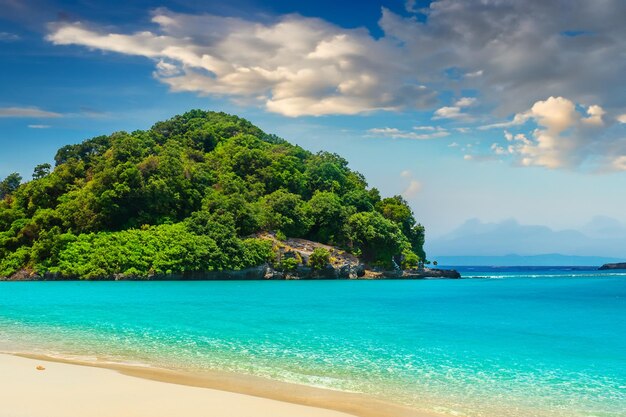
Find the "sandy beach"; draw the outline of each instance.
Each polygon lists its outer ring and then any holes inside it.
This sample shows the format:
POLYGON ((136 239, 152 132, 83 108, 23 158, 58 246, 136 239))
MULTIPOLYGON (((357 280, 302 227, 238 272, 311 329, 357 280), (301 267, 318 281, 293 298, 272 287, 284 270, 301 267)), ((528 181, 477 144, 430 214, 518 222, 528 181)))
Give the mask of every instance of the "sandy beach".
POLYGON ((2 375, 0 393, 1 413, 3 417, 144 417, 161 417, 182 416, 189 417, 212 416, 235 417, 265 416, 270 417, 349 417, 346 413, 224 391, 180 385, 131 377, 112 370, 54 362, 49 362, 0 354, 0 371, 2 375), (37 366, 43 366, 46 370, 37 370, 37 366))
POLYGON ((53 358, 15 356, 8 354, 0 354, 0 404, 3 417, 169 417, 173 416, 196 417, 212 416, 231 417, 324 417, 374 416, 428 417, 430 416, 358 395, 252 378, 219 375, 203 376, 188 375, 166 370, 100 363, 72 363, 66 360, 53 358), (216 385, 223 389, 209 388, 216 385))

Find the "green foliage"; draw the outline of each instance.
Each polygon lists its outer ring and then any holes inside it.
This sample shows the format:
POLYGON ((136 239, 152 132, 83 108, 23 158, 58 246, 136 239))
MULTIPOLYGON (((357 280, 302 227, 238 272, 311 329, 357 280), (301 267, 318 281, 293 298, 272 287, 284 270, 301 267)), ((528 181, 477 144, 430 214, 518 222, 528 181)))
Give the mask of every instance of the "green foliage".
POLYGON ((333 192, 327 191, 317 191, 308 202, 306 209, 312 223, 310 234, 312 239, 320 242, 334 244, 340 244, 344 242, 344 237, 342 228, 338 226, 343 224, 347 218, 348 212, 347 208, 343 205, 338 195, 333 192))
POLYGON ((352 215, 348 220, 346 226, 346 233, 353 247, 359 250, 363 258, 367 261, 382 265, 388 267, 393 265, 394 258, 406 251, 410 251, 410 243, 397 224, 377 212, 363 212, 352 215))
POLYGON ((35 167, 34 170, 32 177, 35 180, 43 178, 49 174, 50 173, 51 165, 48 163, 43 163, 45 164, 40 164, 35 167))
POLYGON ((400 226, 403 233, 410 242, 412 250, 422 259, 426 258, 423 247, 425 241, 424 228, 421 224, 417 224, 412 212, 406 201, 400 196, 395 196, 390 198, 386 198, 378 202, 376 205, 377 210, 386 218, 391 220, 400 226))
POLYGON ((162 273, 246 268, 275 260, 271 243, 250 237, 262 231, 273 231, 282 237, 300 237, 345 247, 371 262, 391 264, 391 260, 423 259, 424 228, 416 222, 406 202, 400 197, 381 199, 378 189, 369 189, 362 175, 349 169, 347 161, 336 154, 321 152, 314 154, 273 135, 268 135, 246 120, 222 113, 194 110, 157 124, 147 131, 119 132, 63 147, 56 153, 54 170, 49 164, 36 165, 32 181, 22 184, 22 178, 16 172, 0 182, 0 276, 10 275, 22 269, 92 278, 123 274, 141 276, 162 273))
POLYGON ((266 230, 272 230, 279 231, 290 237, 300 237, 306 235, 311 225, 311 222, 305 209, 305 204, 299 195, 291 193, 283 189, 281 189, 265 196, 260 200, 262 217, 261 227, 266 230))
POLYGON ((19 186, 23 178, 17 173, 12 173, 7 176, 4 180, 0 182, 0 199, 3 198, 9 194, 13 193, 19 186))
POLYGON ((278 267, 280 269, 287 272, 295 271, 298 265, 299 265, 299 261, 295 258, 284 258, 280 263, 278 267))
POLYGON ((401 265, 403 269, 414 269, 418 267, 419 265, 420 259, 418 255, 413 252, 409 250, 405 250, 402 254, 402 261, 401 265))
POLYGON ((330 260, 330 253, 326 248, 315 248, 309 258, 309 266, 315 269, 320 270, 324 268, 329 264, 330 260))

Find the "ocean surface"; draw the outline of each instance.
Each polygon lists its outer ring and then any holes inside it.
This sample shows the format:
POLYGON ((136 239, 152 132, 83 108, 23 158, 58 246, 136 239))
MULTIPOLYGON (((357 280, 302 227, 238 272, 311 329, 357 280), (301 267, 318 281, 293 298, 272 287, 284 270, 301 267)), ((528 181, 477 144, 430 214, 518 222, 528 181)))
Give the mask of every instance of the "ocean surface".
POLYGON ((456 416, 523 417, 581 416, 626 417, 626 271, 598 271, 582 268, 499 268, 459 267, 466 280, 439 280, 188 282, 0 282, 0 351, 41 353, 198 371, 217 369, 342 390, 358 392, 456 416))

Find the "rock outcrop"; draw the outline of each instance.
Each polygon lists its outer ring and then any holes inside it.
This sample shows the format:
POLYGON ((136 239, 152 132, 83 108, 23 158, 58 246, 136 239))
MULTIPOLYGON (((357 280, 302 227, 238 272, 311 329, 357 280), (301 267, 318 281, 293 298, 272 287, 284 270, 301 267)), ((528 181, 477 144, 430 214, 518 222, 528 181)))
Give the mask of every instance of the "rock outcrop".
POLYGON ((626 262, 621 262, 623 263, 611 263, 605 264, 600 267, 599 266, 599 270, 626 270, 626 262))

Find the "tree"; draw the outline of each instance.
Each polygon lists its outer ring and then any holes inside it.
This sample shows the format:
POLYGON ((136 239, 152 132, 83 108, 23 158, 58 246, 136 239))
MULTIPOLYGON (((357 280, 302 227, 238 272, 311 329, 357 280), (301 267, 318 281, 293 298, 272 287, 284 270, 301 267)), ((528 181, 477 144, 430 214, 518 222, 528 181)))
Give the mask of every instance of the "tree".
POLYGON ((320 242, 334 244, 340 244, 344 240, 343 231, 341 227, 345 221, 347 214, 339 196, 333 192, 323 191, 317 191, 307 203, 307 211, 312 223, 310 237, 320 242))
POLYGON ((32 176, 34 180, 40 179, 45 177, 50 174, 51 164, 47 163, 43 163, 45 164, 40 164, 35 167, 34 171, 32 176))
POLYGON ((426 258, 423 247, 425 238, 425 232, 424 228, 421 224, 417 224, 412 212, 407 202, 400 196, 396 196, 383 199, 375 205, 377 209, 385 218, 393 221, 400 226, 402 232, 410 242, 412 250, 422 259, 426 258))
POLYGON ((400 264, 402 255, 406 250, 410 251, 410 244, 397 224, 386 218, 377 212, 361 212, 353 215, 349 218, 346 227, 347 236, 354 249, 360 251, 364 260, 378 264, 387 267, 392 266, 393 262, 400 264))
POLYGON ((305 205, 300 196, 281 189, 261 198, 262 226, 265 230, 280 231, 290 237, 302 237, 307 233, 312 223, 305 210, 305 205))
POLYGON ((17 173, 10 173, 0 184, 0 199, 12 193, 17 190, 21 183, 22 177, 17 173))

